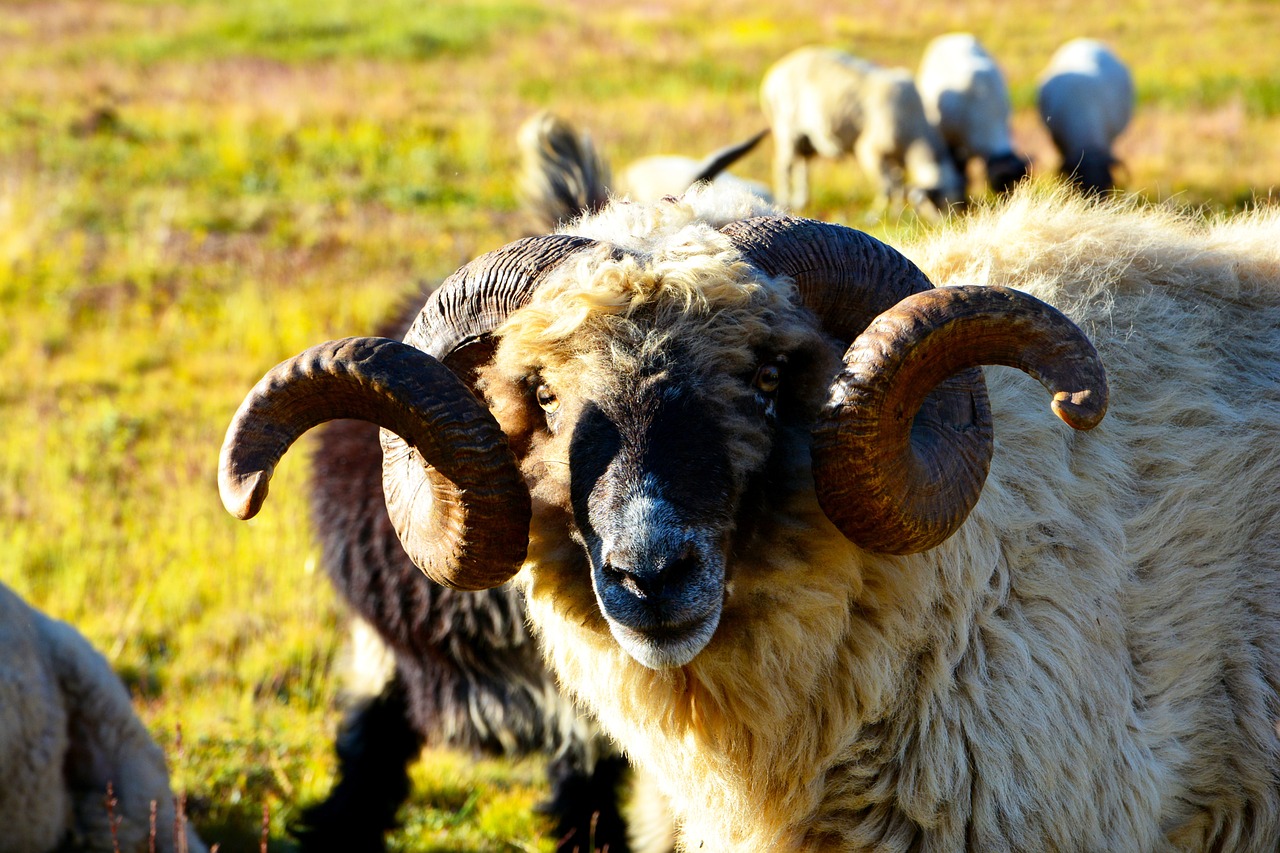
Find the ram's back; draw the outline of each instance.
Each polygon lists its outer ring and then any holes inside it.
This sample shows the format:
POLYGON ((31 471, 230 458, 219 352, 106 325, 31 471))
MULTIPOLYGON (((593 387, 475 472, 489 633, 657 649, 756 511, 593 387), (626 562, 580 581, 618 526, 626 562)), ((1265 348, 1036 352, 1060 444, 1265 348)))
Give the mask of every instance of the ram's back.
MULTIPOLYGON (((1280 821, 1280 736, 1280 453, 1280 247, 1280 214, 1262 212, 1208 227, 1166 212, 1120 203, 1099 208, 1055 194, 1021 193, 1010 207, 975 219, 963 233, 939 236, 917 256, 938 284, 998 283, 1025 290, 1068 311, 1092 338, 1108 371, 1112 403, 1100 427, 1080 436, 1038 416, 1040 388, 1010 369, 988 368, 998 442, 992 471, 971 522, 999 556, 968 580, 976 590, 970 646, 952 675, 976 698, 969 710, 1022 720, 1034 716, 1055 735, 1032 749, 1041 786, 1064 791, 1059 820, 1078 820, 1080 837, 1104 840, 1111 850, 1165 844, 1164 833, 1191 849, 1274 850, 1280 821), (992 671, 1003 671, 1008 683, 992 684, 992 671), (1109 814, 1095 804, 1122 804, 1109 814)), ((974 790, 991 785, 990 808, 1008 793, 1008 772, 993 766, 974 790)), ((998 732, 978 724, 977 765, 985 748, 995 755, 998 732)))

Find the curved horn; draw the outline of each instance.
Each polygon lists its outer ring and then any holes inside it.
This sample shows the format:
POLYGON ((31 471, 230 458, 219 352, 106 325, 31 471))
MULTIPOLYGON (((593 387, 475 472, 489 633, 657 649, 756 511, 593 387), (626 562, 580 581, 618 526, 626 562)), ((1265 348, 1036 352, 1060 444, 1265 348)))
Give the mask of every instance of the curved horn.
POLYGON ((569 235, 546 235, 521 239, 478 257, 451 275, 430 295, 405 337, 406 341, 444 362, 456 357, 466 348, 487 343, 489 335, 516 309, 524 305, 547 274, 571 254, 594 245, 595 241, 588 238, 569 235))
MULTIPOLYGON (((770 276, 789 276, 795 283, 802 302, 815 313, 825 330, 849 346, 875 318, 914 294, 932 291, 934 286, 913 263, 897 251, 863 232, 825 222, 787 217, 762 217, 727 224, 722 230, 737 244, 745 259, 770 276)), ((930 437, 928 446, 917 451, 926 461, 910 488, 925 490, 951 516, 963 521, 972 506, 968 495, 977 493, 985 479, 993 449, 990 407, 981 370, 964 368, 935 386, 914 414, 914 433, 930 437)), ((824 443, 822 453, 815 442, 814 465, 820 503, 832 521, 859 516, 868 500, 900 502, 877 513, 877 519, 898 518, 897 524, 880 534, 852 524, 835 521, 848 538, 871 550, 883 550, 884 540, 892 542, 899 537, 895 530, 917 526, 911 514, 920 510, 899 492, 868 496, 860 482, 847 480, 847 468, 824 443)))
POLYGON ((875 317, 911 294, 934 288, 928 278, 909 260, 893 248, 863 232, 835 224, 793 217, 758 217, 729 223, 721 229, 736 245, 746 261, 771 276, 787 276, 794 281, 803 304, 815 313, 828 333, 847 344, 859 335, 875 317))
POLYGON ((880 553, 906 554, 934 547, 955 532, 978 500, 990 456, 956 451, 970 446, 956 442, 934 421, 920 422, 929 391, 957 371, 983 364, 1000 364, 1018 368, 1038 379, 1053 396, 1052 409, 1067 425, 1083 430, 1097 426, 1106 412, 1108 392, 1105 373, 1095 350, 1081 330, 1058 310, 1022 292, 1001 287, 966 286, 941 288, 913 295, 878 317, 845 353, 845 367, 832 386, 832 397, 814 433, 815 480, 825 513, 851 540, 880 553))
POLYGON ((309 428, 336 417, 368 420, 404 437, 413 455, 429 462, 436 473, 430 484, 431 500, 422 504, 413 519, 437 535, 417 538, 411 557, 434 581, 467 590, 499 585, 517 571, 525 556, 530 514, 529 494, 500 427, 470 389, 438 360, 410 346, 384 338, 349 338, 319 345, 277 365, 248 394, 230 424, 220 455, 219 486, 224 506, 241 520, 255 516, 265 499, 273 469, 290 445, 309 428))
POLYGON ((828 332, 851 344, 844 357, 845 368, 832 384, 830 401, 814 432, 814 477, 823 510, 847 537, 866 549, 886 553, 909 553, 933 547, 955 532, 975 505, 989 468, 993 445, 990 407, 979 364, 1003 364, 1020 368, 1039 379, 1054 395, 1053 410, 1073 428, 1091 429, 1106 413, 1106 377, 1095 350, 1080 330, 1059 311, 1025 294, 1002 288, 934 288, 921 271, 895 250, 861 232, 813 220, 783 219, 746 220, 724 228, 750 262, 770 275, 788 275, 828 332))
MULTIPOLYGON (((522 239, 479 257, 453 274, 432 294, 405 336, 405 343, 443 362, 469 387, 474 380, 474 371, 491 357, 494 345, 490 335, 514 310, 525 304, 547 273, 573 253, 596 244, 590 239, 563 234, 522 239)), ((436 539, 453 536, 452 528, 437 507, 455 500, 450 483, 454 478, 436 460, 416 450, 409 436, 399 436, 394 430, 382 433, 384 490, 388 513, 407 554, 428 576, 449 575, 448 585, 472 589, 492 587, 508 580, 521 564, 482 566, 476 559, 463 575, 435 567, 436 539)), ((516 524, 522 543, 528 544, 528 511, 523 516, 491 517, 496 524, 516 524)), ((500 430, 497 438, 505 451, 509 445, 500 430)), ((460 458, 484 448, 459 450, 460 458)))

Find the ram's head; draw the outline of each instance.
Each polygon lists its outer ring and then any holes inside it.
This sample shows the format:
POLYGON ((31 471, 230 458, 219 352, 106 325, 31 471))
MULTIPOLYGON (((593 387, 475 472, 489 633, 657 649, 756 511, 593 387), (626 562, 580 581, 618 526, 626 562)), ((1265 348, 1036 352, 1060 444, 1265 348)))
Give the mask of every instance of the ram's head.
POLYGON ((1013 290, 974 287, 934 288, 918 269, 893 249, 858 231, 804 219, 765 217, 730 222, 690 253, 677 246, 658 258, 581 237, 562 235, 525 239, 476 259, 447 280, 430 298, 403 344, 382 338, 352 338, 320 345, 276 367, 250 392, 228 431, 219 475, 223 501, 241 519, 259 511, 273 467, 296 437, 325 419, 358 417, 383 426, 384 482, 390 514, 408 554, 434 581, 465 589, 489 588, 512 578, 525 560, 534 501, 541 517, 555 516, 589 562, 596 604, 619 644, 644 665, 660 668, 686 664, 709 643, 720 618, 732 550, 760 519, 780 453, 808 448, 818 500, 831 521, 857 546, 881 553, 910 553, 938 545, 961 525, 980 494, 993 447, 990 410, 979 364, 1007 364, 1029 371, 1053 394, 1053 410, 1075 428, 1090 428, 1105 414, 1106 382, 1096 354, 1081 332, 1055 309, 1013 290))

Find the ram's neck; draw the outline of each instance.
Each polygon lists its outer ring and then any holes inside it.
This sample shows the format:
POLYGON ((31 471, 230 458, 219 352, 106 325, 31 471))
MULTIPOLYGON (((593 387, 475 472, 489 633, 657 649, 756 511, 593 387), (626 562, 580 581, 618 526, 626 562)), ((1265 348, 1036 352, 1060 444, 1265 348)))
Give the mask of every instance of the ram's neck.
POLYGON ((689 664, 677 670, 653 671, 639 665, 617 646, 595 605, 585 565, 559 537, 532 538, 529 564, 523 576, 531 615, 551 666, 641 767, 655 775, 675 802, 689 804, 682 816, 691 837, 708 839, 708 849, 803 850, 824 821, 826 772, 848 762, 848 751, 890 713, 917 661, 902 649, 927 646, 919 615, 933 609, 937 584, 932 578, 905 577, 893 559, 873 560, 852 547, 824 517, 810 491, 798 491, 760 537, 733 562, 723 619, 711 644, 689 664))

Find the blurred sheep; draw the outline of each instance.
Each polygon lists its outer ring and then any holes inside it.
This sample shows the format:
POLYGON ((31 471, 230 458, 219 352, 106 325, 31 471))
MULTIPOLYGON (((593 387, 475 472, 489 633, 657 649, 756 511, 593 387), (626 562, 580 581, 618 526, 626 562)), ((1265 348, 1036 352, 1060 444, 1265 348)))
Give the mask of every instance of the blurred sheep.
POLYGON ((0 584, 0 767, 6 775, 0 787, 0 849, 8 853, 48 853, 53 850, 92 853, 204 852, 206 848, 188 824, 177 829, 176 808, 163 753, 134 712, 128 692, 104 658, 76 630, 33 609, 8 588, 0 584), (113 802, 107 803, 109 785, 113 802))
POLYGON ((1027 175, 1028 160, 1014 152, 1010 132, 1011 101, 1005 80, 999 66, 974 35, 967 33, 951 33, 934 38, 926 48, 915 79, 927 117, 939 130, 961 175, 965 175, 969 161, 977 159, 983 163, 988 184, 994 193, 1005 193, 1027 175))
POLYGON ((766 71, 761 90, 762 105, 771 126, 775 144, 774 185, 777 202, 794 210, 803 209, 808 199, 807 160, 815 155, 835 159, 851 151, 877 188, 877 212, 883 213, 892 202, 908 201, 922 217, 933 221, 964 199, 964 178, 958 171, 939 132, 927 119, 919 93, 907 70, 884 68, 834 49, 807 46, 790 53, 766 71))
POLYGON ((1038 80, 1038 110, 1062 158, 1061 172, 1074 186, 1087 193, 1099 193, 1115 188, 1114 169, 1118 162, 1113 153, 1113 144, 1129 123, 1133 114, 1135 98, 1134 84, 1129 70, 1110 48, 1096 40, 1081 38, 1067 42, 1056 51, 1038 80))

